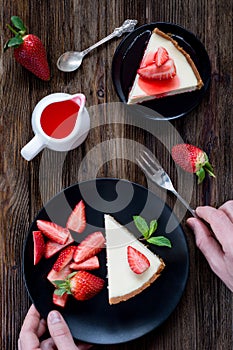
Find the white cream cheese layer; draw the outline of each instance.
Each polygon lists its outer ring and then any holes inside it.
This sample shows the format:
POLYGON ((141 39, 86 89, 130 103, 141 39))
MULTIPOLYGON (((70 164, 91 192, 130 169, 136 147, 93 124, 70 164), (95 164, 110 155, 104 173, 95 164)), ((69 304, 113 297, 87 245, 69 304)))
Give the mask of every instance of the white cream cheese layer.
POLYGON ((131 293, 141 287, 152 278, 152 277, 158 270, 161 264, 160 259, 154 254, 143 244, 135 238, 133 234, 129 232, 126 228, 117 222, 114 218, 109 215, 105 215, 105 221, 106 243, 107 255, 108 287, 109 299, 112 298, 122 296, 131 293), (150 267, 145 272, 140 275, 138 275, 130 269, 127 258, 127 246, 129 245, 135 248, 146 256, 150 262, 150 267))

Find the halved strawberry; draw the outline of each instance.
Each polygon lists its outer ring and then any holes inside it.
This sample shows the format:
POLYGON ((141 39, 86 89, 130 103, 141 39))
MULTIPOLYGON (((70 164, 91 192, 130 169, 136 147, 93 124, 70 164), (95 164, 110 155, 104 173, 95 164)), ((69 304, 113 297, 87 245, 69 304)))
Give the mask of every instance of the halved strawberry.
POLYGON ((174 62, 172 59, 168 59, 163 65, 158 67, 155 63, 153 63, 145 67, 139 68, 137 72, 142 79, 147 80, 163 80, 173 78, 176 74, 176 70, 174 62))
POLYGON ((44 238, 41 232, 42 231, 33 231, 33 235, 34 249, 34 265, 38 264, 42 257, 43 257, 45 249, 45 245, 44 238))
POLYGON ((63 268, 63 269, 58 272, 56 271, 52 268, 48 274, 47 277, 48 280, 55 286, 55 285, 54 281, 61 280, 65 280, 67 277, 72 271, 69 266, 70 265, 68 265, 63 268))
POLYGON ((64 295, 59 295, 54 292, 53 295, 53 303, 56 305, 64 308, 68 299, 68 294, 66 293, 62 294, 64 295))
POLYGON ((146 256, 142 253, 136 249, 131 246, 128 246, 127 249, 127 256, 129 265, 132 271, 137 274, 141 274, 147 270, 150 266, 150 263, 146 256))
POLYGON ((67 221, 66 227, 69 229, 79 233, 81 233, 85 230, 86 226, 85 203, 84 205, 84 203, 82 199, 75 207, 69 217, 67 221))
POLYGON ((47 221, 43 220, 37 220, 37 226, 39 230, 43 232, 43 234, 49 238, 51 240, 56 242, 60 244, 64 244, 66 243, 70 233, 68 229, 66 228, 64 228, 52 222, 47 221))
POLYGON ((155 54, 154 59, 155 62, 158 67, 162 66, 162 65, 168 61, 169 57, 169 55, 167 51, 164 47, 159 47, 155 54))
POLYGON ((93 256, 98 254, 103 248, 105 243, 105 239, 102 233, 103 232, 98 231, 88 235, 77 247, 74 253, 74 254, 73 258, 75 262, 79 263, 92 257, 93 256))
POLYGON ((52 268, 54 270, 58 272, 60 271, 66 266, 70 263, 73 257, 74 252, 76 248, 76 246, 69 246, 60 252, 60 253, 57 259, 52 268))
POLYGON ((103 288, 105 281, 101 278, 96 276, 86 271, 80 271, 71 273, 65 281, 57 281, 56 284, 57 288, 54 292, 59 295, 63 295, 64 293, 71 294, 78 300, 82 301, 90 299, 100 292, 103 288))
POLYGON ((99 260, 97 256, 94 256, 80 263, 76 263, 74 262, 69 265, 71 269, 76 270, 91 270, 98 269, 100 267, 99 260))
POLYGON ((64 245, 57 243, 53 241, 48 240, 45 244, 44 256, 45 258, 49 258, 51 257, 60 251, 65 247, 74 242, 74 240, 71 234, 69 232, 69 236, 66 243, 64 245))

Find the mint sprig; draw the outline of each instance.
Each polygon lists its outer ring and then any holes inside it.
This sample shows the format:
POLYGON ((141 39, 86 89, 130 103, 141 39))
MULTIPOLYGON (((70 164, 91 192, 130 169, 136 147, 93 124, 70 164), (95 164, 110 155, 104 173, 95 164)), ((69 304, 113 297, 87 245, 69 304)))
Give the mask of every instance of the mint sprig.
POLYGON ((172 247, 171 243, 169 239, 163 236, 159 236, 151 237, 156 230, 158 226, 157 220, 152 220, 148 226, 148 224, 145 219, 140 216, 133 216, 133 218, 135 225, 144 238, 148 243, 153 244, 159 246, 165 246, 170 248, 172 247))

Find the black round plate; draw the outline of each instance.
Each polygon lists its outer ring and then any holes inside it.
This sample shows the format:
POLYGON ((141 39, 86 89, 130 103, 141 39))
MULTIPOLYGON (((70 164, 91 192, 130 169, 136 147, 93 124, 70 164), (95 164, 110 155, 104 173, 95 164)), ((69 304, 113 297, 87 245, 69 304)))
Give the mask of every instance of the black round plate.
POLYGON ((107 210, 95 194, 95 188, 100 196, 109 203, 110 214, 120 222, 126 225, 137 236, 138 232, 132 221, 132 216, 142 213, 147 220, 158 219, 158 228, 155 235, 164 235, 172 241, 172 248, 151 246, 150 248, 164 260, 166 266, 160 277, 148 288, 140 294, 129 300, 115 305, 109 305, 108 300, 106 273, 106 251, 101 251, 100 256, 100 269, 94 273, 106 280, 106 285, 103 291, 89 301, 78 302, 71 296, 64 309, 57 307, 62 313, 70 328, 74 338, 91 343, 102 344, 115 344, 129 341, 139 337, 154 329, 163 323, 176 307, 182 295, 187 281, 189 268, 189 258, 188 249, 184 233, 176 218, 169 207, 154 194, 143 187, 125 180, 121 180, 121 191, 118 187, 119 179, 108 178, 92 180, 76 184, 66 189, 51 199, 38 214, 30 229, 25 243, 23 264, 25 284, 31 299, 42 316, 46 317, 49 311, 56 308, 52 302, 53 286, 47 281, 46 277, 57 257, 41 260, 38 265, 33 266, 33 244, 32 231, 37 229, 36 223, 37 219, 51 220, 60 225, 65 225, 71 210, 79 200, 87 198, 86 205, 86 213, 88 225, 84 233, 80 235, 73 236, 78 242, 87 234, 100 229, 104 232, 103 214, 107 210), (176 228, 171 233, 166 233, 166 226, 169 218, 176 228), (119 203, 126 203, 123 208, 119 210, 119 203), (93 203, 89 202, 93 196, 93 203), (121 197, 120 201, 115 200, 121 197))
POLYGON ((146 24, 136 29, 122 40, 117 49, 113 58, 112 67, 112 77, 115 89, 121 101, 126 103, 128 99, 128 95, 131 88, 147 44, 152 31, 156 27, 166 33, 171 33, 173 39, 177 41, 182 48, 190 55, 196 66, 202 78, 204 85, 200 90, 161 98, 145 102, 141 104, 157 112, 167 119, 174 119, 185 115, 188 113, 199 104, 209 85, 211 76, 211 67, 209 58, 204 46, 197 38, 196 36, 182 27, 171 23, 156 22, 154 23, 146 24))

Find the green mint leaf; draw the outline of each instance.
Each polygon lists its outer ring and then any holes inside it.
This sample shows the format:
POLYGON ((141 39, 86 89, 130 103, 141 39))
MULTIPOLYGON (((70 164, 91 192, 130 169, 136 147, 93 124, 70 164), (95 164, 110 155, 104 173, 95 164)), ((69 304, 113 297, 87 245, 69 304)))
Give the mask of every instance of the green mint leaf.
POLYGON ((11 20, 14 26, 15 27, 20 30, 23 35, 26 31, 26 27, 24 25, 23 21, 17 16, 13 16, 12 15, 11 20))
POLYGON ((148 234, 148 239, 156 230, 158 225, 157 220, 152 220, 150 223, 149 233, 148 234))
POLYGON ((159 246, 166 246, 170 248, 172 247, 170 240, 163 236, 155 236, 157 237, 152 237, 148 239, 147 240, 148 243, 153 244, 159 246))
POLYGON ((135 225, 140 232, 141 232, 144 237, 147 237, 149 230, 149 228, 145 219, 140 216, 133 216, 133 218, 135 225))

